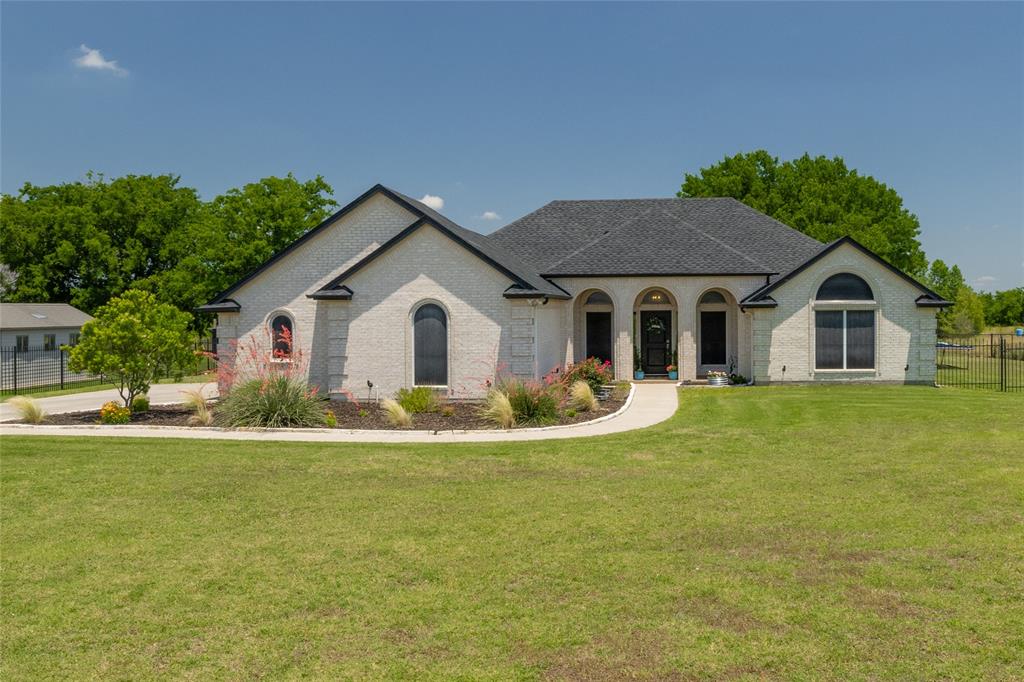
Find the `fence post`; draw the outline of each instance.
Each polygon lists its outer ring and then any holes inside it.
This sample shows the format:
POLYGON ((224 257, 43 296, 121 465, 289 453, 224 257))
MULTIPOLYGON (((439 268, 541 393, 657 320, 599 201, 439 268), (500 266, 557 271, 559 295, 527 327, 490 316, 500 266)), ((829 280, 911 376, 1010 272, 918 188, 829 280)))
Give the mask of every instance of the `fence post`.
POLYGON ((58 347, 58 352, 60 356, 60 386, 61 390, 65 390, 65 359, 64 350, 58 347))
POLYGON ((1005 339, 1000 336, 999 359, 1000 392, 1001 391, 1005 392, 1007 390, 1006 383, 1006 358, 1005 339))
POLYGON ((13 361, 13 390, 16 395, 18 391, 18 374, 17 370, 18 350, 16 345, 13 352, 14 363, 13 361))

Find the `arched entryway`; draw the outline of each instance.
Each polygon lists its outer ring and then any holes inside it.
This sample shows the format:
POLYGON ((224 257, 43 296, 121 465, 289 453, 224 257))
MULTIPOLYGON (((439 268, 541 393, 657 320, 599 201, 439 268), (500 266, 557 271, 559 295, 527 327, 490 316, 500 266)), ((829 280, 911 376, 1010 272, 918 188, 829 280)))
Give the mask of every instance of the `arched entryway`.
POLYGON ((715 288, 703 292, 697 302, 697 376, 704 376, 710 371, 736 371, 737 359, 737 305, 734 297, 727 290, 715 288))
POLYGON ((676 365, 676 340, 678 336, 677 304, 674 298, 666 290, 659 288, 650 288, 639 293, 634 304, 634 368, 638 367, 647 376, 668 375, 668 365, 676 365))
POLYGON ((590 289, 581 293, 576 299, 574 358, 577 362, 590 357, 614 362, 614 303, 609 294, 601 289, 590 289))

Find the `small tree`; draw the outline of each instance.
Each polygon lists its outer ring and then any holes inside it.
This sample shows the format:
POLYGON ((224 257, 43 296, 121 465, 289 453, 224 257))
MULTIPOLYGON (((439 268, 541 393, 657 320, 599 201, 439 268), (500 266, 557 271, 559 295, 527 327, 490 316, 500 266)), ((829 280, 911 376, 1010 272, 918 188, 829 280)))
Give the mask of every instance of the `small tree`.
POLYGON ((80 341, 70 352, 69 366, 72 371, 100 374, 114 378, 119 381, 119 391, 125 406, 130 408, 136 396, 146 393, 162 368, 181 367, 194 360, 193 340, 188 328, 192 316, 168 304, 159 304, 151 293, 133 288, 99 308, 94 319, 83 326, 80 341))

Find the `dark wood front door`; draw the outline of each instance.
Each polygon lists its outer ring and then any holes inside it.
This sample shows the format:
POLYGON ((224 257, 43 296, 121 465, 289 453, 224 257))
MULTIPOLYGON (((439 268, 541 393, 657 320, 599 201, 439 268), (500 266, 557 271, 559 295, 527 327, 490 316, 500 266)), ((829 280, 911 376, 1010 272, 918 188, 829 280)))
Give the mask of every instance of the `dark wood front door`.
POLYGON ((601 361, 612 360, 612 331, 611 312, 586 312, 586 357, 594 357, 601 361))
POLYGON ((643 372, 650 374, 665 374, 667 365, 671 362, 671 346, 672 324, 670 311, 641 311, 641 351, 643 363, 643 372))
POLYGON ((726 365, 726 330, 726 311, 704 311, 700 312, 701 365, 726 365))

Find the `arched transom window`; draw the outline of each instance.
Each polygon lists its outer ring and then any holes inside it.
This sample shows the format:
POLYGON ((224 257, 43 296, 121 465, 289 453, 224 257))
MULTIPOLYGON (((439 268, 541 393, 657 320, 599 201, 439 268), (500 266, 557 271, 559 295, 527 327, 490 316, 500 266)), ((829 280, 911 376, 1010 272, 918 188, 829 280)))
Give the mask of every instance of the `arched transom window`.
POLYGON ((414 353, 414 384, 420 386, 446 386, 448 382, 448 344, 447 318, 444 311, 439 305, 428 303, 419 307, 413 317, 414 353))
POLYGON ((817 290, 816 300, 827 304, 825 308, 815 310, 815 367, 820 370, 869 370, 875 368, 876 310, 863 305, 873 303, 874 297, 870 286, 860 277, 851 273, 840 273, 827 278, 817 290))
POLYGON ((283 314, 279 314, 274 316, 271 323, 272 345, 273 358, 281 360, 292 358, 294 343, 294 325, 292 319, 287 315, 283 314))
POLYGON ((726 300, 723 294, 717 291, 708 291, 700 298, 700 304, 725 304, 726 300))
POLYGON ((839 273, 830 277, 823 282, 819 288, 816 296, 817 300, 836 301, 873 301, 873 294, 869 285, 859 276, 849 273, 839 273))

